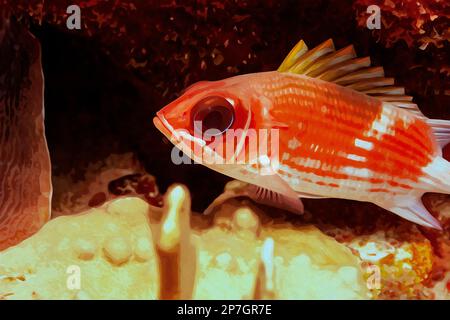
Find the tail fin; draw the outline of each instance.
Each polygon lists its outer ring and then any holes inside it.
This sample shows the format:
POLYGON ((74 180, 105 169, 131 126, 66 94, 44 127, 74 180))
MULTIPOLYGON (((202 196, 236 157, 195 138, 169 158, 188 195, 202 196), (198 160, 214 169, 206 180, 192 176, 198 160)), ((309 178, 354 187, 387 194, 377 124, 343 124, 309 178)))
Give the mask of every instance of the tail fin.
MULTIPOLYGON (((442 157, 444 155, 440 149, 438 154, 432 162, 423 169, 425 176, 421 179, 425 187, 424 190, 431 192, 450 194, 450 163, 442 157)), ((422 115, 422 118, 431 128, 437 143, 442 150, 446 145, 450 143, 450 120, 430 119, 422 115)))
MULTIPOLYGON (((427 227, 443 230, 438 220, 429 213, 422 203, 420 196, 411 196, 403 199, 396 199, 394 203, 391 207, 384 207, 388 210, 408 220, 427 227)), ((434 192, 450 194, 450 162, 443 158, 441 153, 435 157, 433 161, 423 169, 424 175, 421 179, 425 190, 429 192, 434 192)), ((442 149, 450 142, 450 121, 446 120, 430 119, 426 119, 427 124, 431 127, 437 142, 442 149)))
POLYGON ((450 194, 450 163, 446 160, 440 156, 437 156, 432 162, 423 169, 425 175, 421 178, 421 182, 426 186, 425 190, 429 192, 435 192, 439 193, 450 194))
POLYGON ((443 148, 449 143, 450 143, 450 121, 448 120, 431 119, 427 119, 426 121, 427 123, 432 129, 436 139, 440 147, 443 148))
MULTIPOLYGON (((433 160, 424 170, 428 177, 424 178, 425 182, 431 185, 431 191, 433 191, 441 193, 450 194, 450 164, 447 160, 443 158, 442 153, 433 160)), ((428 119, 427 118, 426 123, 431 127, 437 142, 442 149, 448 144, 450 143, 450 120, 428 119)))

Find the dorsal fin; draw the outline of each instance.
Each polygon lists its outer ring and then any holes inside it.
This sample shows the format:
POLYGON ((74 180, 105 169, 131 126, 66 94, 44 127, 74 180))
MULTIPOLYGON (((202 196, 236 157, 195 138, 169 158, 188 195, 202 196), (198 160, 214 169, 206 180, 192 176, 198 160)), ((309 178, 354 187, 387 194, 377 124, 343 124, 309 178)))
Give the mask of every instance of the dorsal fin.
POLYGON ((377 98, 385 102, 388 102, 398 107, 403 108, 420 116, 424 117, 417 105, 412 102, 412 97, 405 95, 405 88, 396 86, 394 78, 388 78, 384 76, 384 71, 383 67, 377 66, 371 66, 371 62, 370 57, 357 57, 353 46, 351 45, 336 51, 332 39, 329 39, 324 42, 313 49, 309 50, 303 39, 299 41, 296 46, 292 49, 278 69, 279 72, 287 72, 306 75, 312 77, 331 82, 344 86, 377 98))

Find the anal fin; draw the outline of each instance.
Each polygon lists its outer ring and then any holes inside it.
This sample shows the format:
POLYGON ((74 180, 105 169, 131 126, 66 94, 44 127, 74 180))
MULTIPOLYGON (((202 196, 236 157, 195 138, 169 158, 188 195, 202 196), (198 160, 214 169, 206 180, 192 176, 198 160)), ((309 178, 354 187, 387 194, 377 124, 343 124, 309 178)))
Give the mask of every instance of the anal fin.
POLYGON ((405 219, 418 224, 424 226, 435 229, 442 230, 440 223, 436 218, 431 215, 422 203, 420 198, 414 199, 414 198, 404 202, 405 204, 400 205, 389 208, 385 208, 405 219))

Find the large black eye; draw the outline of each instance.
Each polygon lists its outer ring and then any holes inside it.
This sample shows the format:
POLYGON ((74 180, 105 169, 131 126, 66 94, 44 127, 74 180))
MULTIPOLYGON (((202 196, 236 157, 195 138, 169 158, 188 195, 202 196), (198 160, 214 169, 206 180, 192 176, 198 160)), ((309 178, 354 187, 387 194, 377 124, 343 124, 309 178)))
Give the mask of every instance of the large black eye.
POLYGON ((233 125, 234 117, 234 109, 230 102, 224 98, 219 96, 212 96, 203 99, 196 104, 192 110, 191 115, 191 122, 193 130, 199 132, 203 135, 212 136, 220 135, 233 125))

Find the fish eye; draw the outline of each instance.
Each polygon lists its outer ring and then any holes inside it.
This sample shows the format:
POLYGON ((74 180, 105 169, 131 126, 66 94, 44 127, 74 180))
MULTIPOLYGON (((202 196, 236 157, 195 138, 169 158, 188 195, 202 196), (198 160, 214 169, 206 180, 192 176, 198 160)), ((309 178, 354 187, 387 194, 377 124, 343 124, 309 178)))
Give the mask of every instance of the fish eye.
POLYGON ((232 126, 234 119, 234 109, 232 104, 225 98, 218 96, 212 96, 203 99, 196 104, 192 110, 191 115, 191 121, 192 129, 210 137, 220 135, 232 126))

